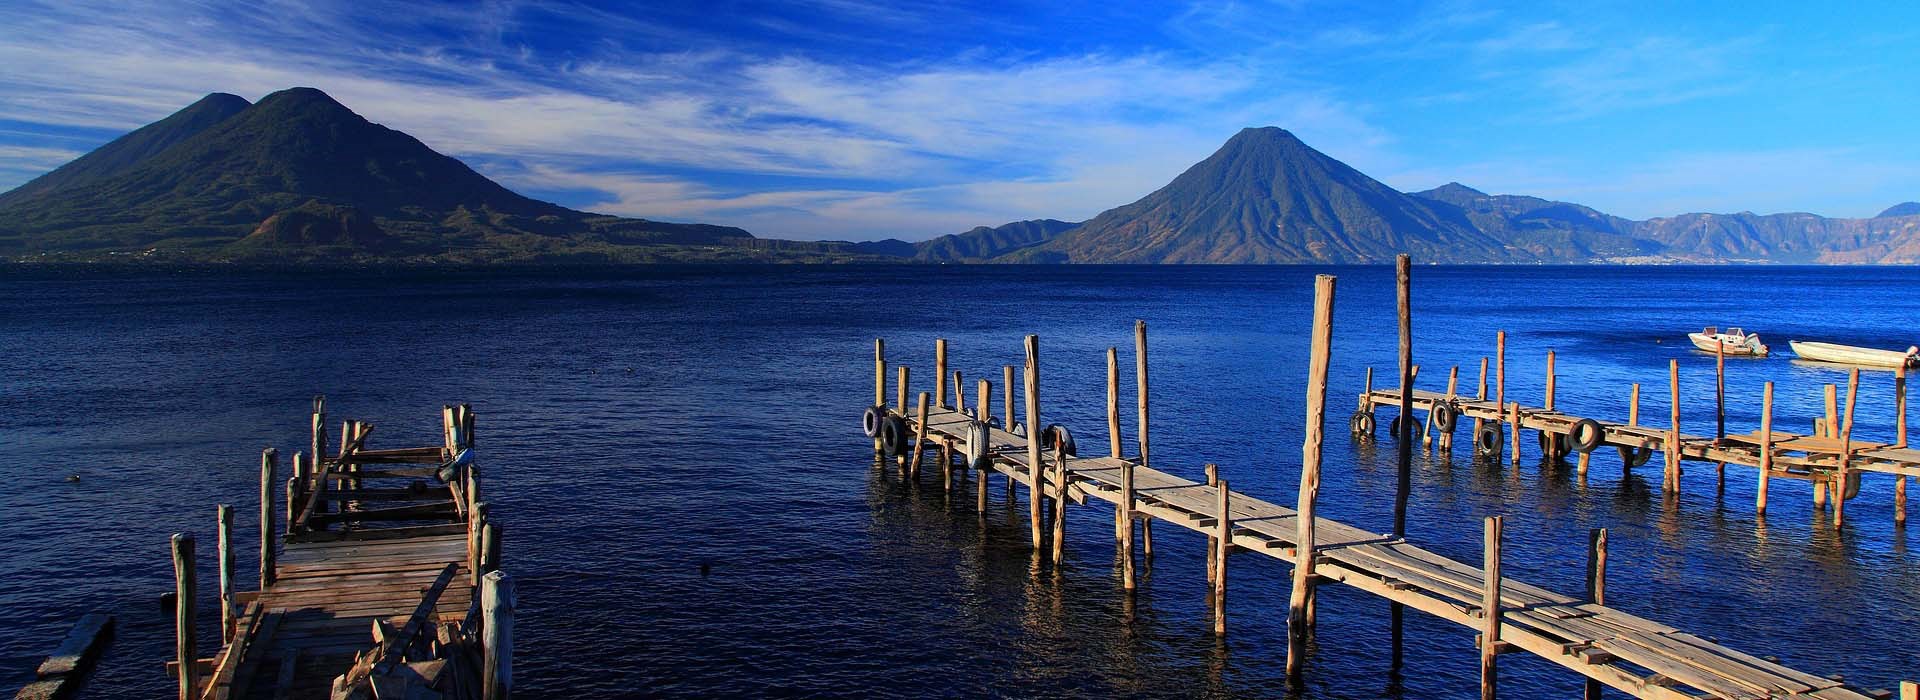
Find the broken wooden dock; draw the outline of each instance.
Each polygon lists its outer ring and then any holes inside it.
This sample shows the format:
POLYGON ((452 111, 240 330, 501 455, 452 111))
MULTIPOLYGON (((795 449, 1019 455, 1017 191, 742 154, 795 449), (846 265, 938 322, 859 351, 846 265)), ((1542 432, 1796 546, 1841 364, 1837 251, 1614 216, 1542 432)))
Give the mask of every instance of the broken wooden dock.
POLYGON ((1288 563, 1295 573, 1289 608, 1288 678, 1299 682, 1307 637, 1314 626, 1317 585, 1337 582, 1480 632, 1482 696, 1494 697, 1500 653, 1530 653, 1589 679, 1588 697, 1597 697, 1603 685, 1639 698, 1806 698, 1862 700, 1888 695, 1795 669, 1606 605, 1605 530, 1596 530, 1589 539, 1588 589, 1576 597, 1505 577, 1499 572, 1503 520, 1487 518, 1482 565, 1453 561, 1396 536, 1381 534, 1315 516, 1335 280, 1325 274, 1318 279, 1299 499, 1292 509, 1233 490, 1215 465, 1206 465, 1207 481, 1184 478, 1159 467, 1167 458, 1150 453, 1146 326, 1136 324, 1137 438, 1130 446, 1121 437, 1118 352, 1108 349, 1107 455, 1082 457, 1071 432, 1040 419, 1038 336, 1025 340, 1024 417, 1015 420, 1015 368, 1004 367, 1003 411, 993 415, 991 382, 979 379, 975 402, 968 408, 961 372, 949 374, 945 340, 937 340, 932 388, 909 405, 909 369, 898 365, 891 404, 884 342, 875 341, 875 400, 864 421, 881 467, 918 480, 924 461, 938 467, 943 488, 953 490, 973 474, 979 511, 985 516, 992 473, 1004 476, 1009 490, 1026 487, 1034 556, 1060 562, 1065 544, 1065 507, 1099 501, 1113 503, 1121 585, 1129 594, 1136 586, 1136 529, 1150 558, 1154 521, 1205 534, 1209 541, 1208 574, 1216 635, 1226 633, 1227 561, 1250 552, 1288 563))
MULTIPOLYGON (((1894 385, 1895 423, 1890 441, 1876 441, 1855 435, 1854 415, 1859 396, 1859 370, 1852 370, 1841 404, 1838 385, 1825 384, 1825 416, 1812 417, 1813 432, 1803 434, 1777 429, 1773 382, 1764 382, 1760 429, 1746 433, 1728 433, 1725 426, 1725 357, 1716 362, 1716 395, 1691 410, 1711 412, 1713 436, 1682 432, 1681 407, 1689 404, 1681 397, 1678 360, 1669 360, 1670 411, 1666 425, 1646 425, 1640 419, 1640 384, 1632 384, 1626 421, 1591 418, 1555 408, 1556 356, 1547 353, 1545 392, 1538 407, 1511 400, 1506 391, 1505 332, 1496 337, 1490 398, 1487 358, 1482 358, 1478 387, 1471 394, 1460 392, 1457 366, 1449 374, 1447 391, 1408 389, 1406 414, 1417 416, 1407 429, 1419 433, 1414 441, 1448 455, 1461 418, 1471 419, 1472 454, 1493 461, 1505 456, 1517 465, 1522 461, 1523 431, 1535 431, 1541 457, 1553 461, 1575 456, 1580 477, 1587 475, 1592 453, 1603 447, 1615 447, 1625 471, 1647 464, 1655 452, 1662 454, 1663 492, 1679 493, 1684 461, 1713 462, 1722 484, 1728 464, 1757 470, 1756 513, 1766 514, 1769 480, 1783 478, 1811 481, 1815 507, 1832 506, 1834 528, 1846 523, 1846 502, 1859 493, 1863 473, 1893 475, 1894 523, 1906 523, 1906 484, 1908 476, 1920 476, 1920 451, 1907 446, 1906 369, 1896 370, 1894 385)), ((1371 369, 1356 412, 1349 420, 1349 430, 1358 439, 1371 439, 1376 431, 1375 410, 1385 406, 1400 414, 1403 398, 1399 389, 1373 389, 1371 369)), ((1399 436, 1397 416, 1387 432, 1399 436)))
POLYGON ((229 506, 218 507, 219 605, 222 646, 211 658, 197 655, 194 538, 180 533, 173 537, 176 583, 177 661, 168 663, 182 700, 240 698, 487 698, 506 698, 510 694, 513 579, 499 568, 500 526, 489 517, 473 455, 474 415, 469 406, 447 406, 442 411, 443 444, 429 447, 378 450, 367 447, 371 423, 344 421, 337 450, 330 453, 324 399, 316 397, 308 452, 296 452, 284 488, 284 529, 276 527, 277 452, 269 448, 261 455, 259 589, 236 592, 229 506))

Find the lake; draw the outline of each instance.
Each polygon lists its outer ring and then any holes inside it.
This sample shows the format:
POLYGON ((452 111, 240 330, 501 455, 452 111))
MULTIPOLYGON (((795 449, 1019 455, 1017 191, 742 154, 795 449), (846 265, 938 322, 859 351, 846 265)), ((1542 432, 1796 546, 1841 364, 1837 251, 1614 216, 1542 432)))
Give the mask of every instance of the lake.
MULTIPOLYGON (((331 416, 374 422, 373 447, 439 444, 439 406, 467 400, 478 414, 478 454, 520 597, 516 678, 527 696, 1267 697, 1284 695, 1286 565, 1260 557, 1234 559, 1226 641, 1212 637, 1200 536, 1163 527, 1129 622, 1120 594, 1107 507, 1070 508, 1067 564, 1060 576, 1031 574, 1024 502, 1009 502, 997 478, 984 524, 967 489, 949 500, 933 477, 916 486, 876 471, 858 417, 872 397, 872 340, 885 338, 890 363, 912 365, 916 390, 930 390, 935 337, 951 341, 951 368, 997 383, 1001 365, 1020 364, 1022 335, 1041 335, 1043 418, 1072 426, 1084 446, 1105 445, 1104 348, 1117 345, 1130 368, 1133 319, 1150 324, 1155 467, 1197 478, 1214 461, 1236 489, 1291 505, 1298 480, 1313 275, 1340 276, 1320 515, 1381 532, 1390 528, 1394 475, 1392 442, 1354 443, 1343 428, 1368 366, 1393 383, 1396 340, 1392 267, 659 267, 534 270, 5 268, 0 276, 0 651, 0 665, 15 686, 83 611, 116 613, 120 634, 91 684, 92 696, 160 697, 172 691, 160 663, 171 656, 169 534, 188 531, 212 546, 215 503, 254 508, 260 448, 304 446, 311 396, 326 393, 331 416)), ((1588 528, 1610 527, 1609 603, 1801 669, 1876 688, 1920 675, 1920 554, 1892 522, 1891 478, 1869 474, 1842 533, 1813 507, 1807 481, 1774 480, 1766 519, 1754 516, 1754 472, 1688 463, 1680 499, 1662 499, 1659 462, 1625 473, 1612 450, 1600 450, 1584 485, 1567 465, 1542 464, 1529 437, 1522 467, 1475 464, 1464 428, 1452 460, 1417 456, 1408 529, 1414 542, 1455 558, 1478 562, 1483 516, 1505 514, 1507 575, 1572 594, 1581 591, 1588 528)), ((1566 411, 1624 420, 1630 384, 1643 383, 1642 420, 1665 425, 1668 360, 1679 358, 1690 432, 1710 433, 1714 358, 1692 350, 1684 336, 1704 325, 1745 326, 1783 354, 1794 337, 1901 349, 1920 339, 1920 272, 1910 268, 1716 267, 1416 267, 1413 345, 1423 388, 1441 389, 1453 364, 1470 392, 1498 330, 1508 331, 1508 397, 1539 405, 1547 350, 1558 352, 1557 406, 1566 411)), ((1322 589, 1308 698, 1474 698, 1479 668, 1470 630, 1409 613, 1406 673, 1390 674, 1385 602, 1336 585, 1322 589)), ((1777 382, 1776 425, 1803 433, 1841 372, 1780 358, 1728 360, 1728 430, 1755 428, 1762 382, 1777 382)), ((1501 686, 1516 697, 1577 695, 1582 678, 1524 654, 1503 659, 1501 686)), ((1891 439, 1892 374, 1863 372, 1857 437, 1891 439)), ((201 620, 217 617, 209 583, 202 583, 201 620)), ((253 587, 249 549, 241 548, 242 589, 253 587)), ((258 538, 243 514, 236 541, 258 538)))

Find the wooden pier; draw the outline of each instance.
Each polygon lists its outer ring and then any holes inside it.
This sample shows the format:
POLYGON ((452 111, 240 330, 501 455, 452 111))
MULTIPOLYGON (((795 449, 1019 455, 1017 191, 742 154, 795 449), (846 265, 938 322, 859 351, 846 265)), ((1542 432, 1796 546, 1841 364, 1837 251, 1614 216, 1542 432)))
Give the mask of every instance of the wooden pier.
POLYGON ((276 450, 263 451, 260 467, 258 590, 236 591, 230 507, 217 509, 219 580, 215 591, 222 645, 210 658, 197 654, 195 539, 186 533, 173 535, 177 660, 168 664, 181 700, 240 698, 506 699, 510 695, 513 579, 499 568, 500 525, 489 517, 473 452, 475 415, 467 405, 442 408, 442 445, 384 450, 367 447, 373 424, 343 421, 337 450, 330 446, 324 400, 316 397, 308 451, 294 453, 290 476, 281 481, 276 450))
POLYGON ((1589 699, 1608 686, 1637 698, 1817 698, 1831 700, 1888 697, 1726 647, 1703 635, 1689 633, 1606 605, 1606 531, 1590 536, 1586 591, 1576 597, 1505 577, 1500 572, 1503 522, 1496 516, 1485 520, 1484 560, 1478 566, 1445 558, 1396 535, 1376 533, 1316 516, 1335 280, 1323 274, 1317 286, 1298 502, 1290 508, 1232 490, 1222 470, 1208 463, 1204 482, 1165 471, 1166 458, 1150 452, 1146 325, 1135 325, 1137 439, 1129 445, 1121 436, 1118 349, 1108 349, 1106 456, 1083 456, 1071 432, 1040 418, 1038 336, 1025 339, 1024 417, 1015 420, 1015 368, 1005 366, 1001 413, 993 414, 991 382, 979 379, 971 406, 961 372, 949 373, 945 340, 937 341, 931 392, 919 392, 910 405, 907 367, 897 365, 891 398, 884 341, 876 341, 874 403, 863 420, 882 469, 896 469, 909 480, 937 466, 944 489, 961 489, 972 473, 978 509, 984 518, 992 474, 1005 476, 1008 490, 1026 487, 1034 556, 1060 562, 1065 544, 1065 508, 1101 501, 1112 503, 1122 589, 1130 592, 1136 587, 1136 537, 1150 562, 1154 521, 1204 534, 1208 540, 1208 578, 1216 634, 1225 634, 1228 561, 1249 552, 1293 565, 1293 585, 1288 607, 1287 675, 1297 684, 1315 617, 1317 585, 1338 582, 1394 602, 1397 641, 1401 605, 1480 632, 1482 697, 1495 697, 1499 654, 1527 652, 1588 678, 1589 699))
POLYGON ((1907 476, 1920 476, 1920 451, 1907 446, 1905 369, 1896 371, 1894 387, 1895 424, 1891 441, 1878 441, 1855 436, 1854 414, 1859 397, 1859 369, 1852 369, 1842 404, 1838 385, 1825 385, 1826 415, 1812 419, 1813 433, 1797 433, 1777 428, 1773 382, 1764 383, 1760 427, 1749 433, 1727 433, 1725 426, 1725 357, 1716 362, 1716 397, 1690 405, 1679 392, 1679 360, 1669 361, 1670 412, 1665 425, 1650 425, 1640 421, 1640 384, 1631 387, 1627 420, 1618 421, 1579 416, 1555 408, 1555 354, 1547 353, 1544 404, 1535 408, 1509 399, 1506 390, 1504 332, 1496 341, 1492 399, 1488 395, 1487 361, 1483 357, 1478 387, 1471 395, 1458 391, 1458 367, 1450 373, 1447 391, 1410 389, 1404 408, 1402 391, 1371 388, 1371 369, 1356 412, 1349 420, 1349 431, 1358 439, 1372 439, 1376 428, 1375 410, 1388 406, 1398 415, 1416 416, 1411 427, 1421 434, 1413 442, 1449 454, 1462 418, 1471 420, 1472 453, 1481 459, 1498 460, 1504 455, 1516 465, 1522 461, 1523 431, 1534 431, 1541 458, 1557 460, 1575 457, 1579 476, 1587 475, 1592 453, 1603 447, 1615 447, 1625 471, 1647 464, 1655 453, 1662 455, 1663 492, 1672 494, 1680 491, 1684 461, 1712 462, 1723 484, 1727 465, 1754 469, 1757 481, 1756 512, 1765 515, 1770 479, 1799 479, 1813 482, 1816 508, 1832 504, 1834 528, 1846 523, 1846 502, 1857 495, 1865 472, 1893 475, 1895 524, 1905 524, 1907 476), (1715 430, 1711 436, 1682 432, 1681 407, 1688 405, 1713 417, 1699 424, 1715 430))

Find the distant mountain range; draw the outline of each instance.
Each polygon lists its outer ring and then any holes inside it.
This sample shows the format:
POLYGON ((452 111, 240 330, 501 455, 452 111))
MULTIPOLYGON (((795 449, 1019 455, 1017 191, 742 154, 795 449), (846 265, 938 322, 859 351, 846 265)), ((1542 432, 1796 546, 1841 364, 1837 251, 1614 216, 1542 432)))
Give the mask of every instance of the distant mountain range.
POLYGON ((1703 262, 1920 263, 1920 202, 1901 203, 1870 219, 1836 219, 1807 214, 1690 214, 1635 222, 1576 204, 1515 195, 1491 195, 1457 183, 1411 194, 1394 190, 1275 127, 1243 129, 1213 154, 1147 196, 1078 223, 1036 218, 922 241, 820 242, 763 239, 734 227, 649 221, 577 211, 516 194, 406 134, 369 122, 318 90, 293 87, 256 102, 218 92, 0 196, 0 257, 22 260, 97 260, 104 259, 459 262, 862 261, 1081 263, 1369 263, 1406 251, 1422 262, 1465 263, 1703 262))
POLYGON ((0 197, 0 254, 20 259, 114 259, 118 256, 166 259, 334 261, 399 260, 454 262, 864 259, 846 246, 793 242, 765 242, 736 227, 669 223, 591 214, 520 196, 405 134, 367 121, 317 89, 295 88, 270 94, 255 105, 230 94, 214 93, 166 118, 129 133, 0 197))

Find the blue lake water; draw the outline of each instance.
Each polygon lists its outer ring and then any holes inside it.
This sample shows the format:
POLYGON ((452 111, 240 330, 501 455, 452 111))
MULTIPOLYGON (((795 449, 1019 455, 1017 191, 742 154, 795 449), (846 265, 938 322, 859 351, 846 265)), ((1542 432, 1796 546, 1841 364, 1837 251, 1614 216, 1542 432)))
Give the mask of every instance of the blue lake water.
MULTIPOLYGON (((166 538, 179 530, 212 542, 215 503, 253 507, 259 448, 300 449, 311 395, 325 392, 333 416, 375 422, 374 447, 437 444, 441 404, 468 400, 478 413, 479 453, 504 534, 506 567, 521 580, 517 677, 528 696, 1284 696, 1286 566, 1260 557, 1234 559, 1226 641, 1211 636, 1200 537, 1165 527, 1130 617, 1118 587, 1107 507, 1070 508, 1068 562, 1061 575, 1032 575, 1023 504, 1007 501, 1000 480, 983 526, 970 497, 876 473, 857 418, 872 396, 872 339, 886 338, 890 362, 912 365, 917 390, 931 389, 934 338, 949 338, 952 368, 997 382, 1002 364, 1019 364, 1024 333, 1041 335, 1043 418, 1073 426, 1084 446, 1104 445, 1104 349, 1117 344, 1130 368, 1132 320, 1150 323, 1156 467, 1196 477, 1213 461, 1237 489, 1290 505, 1298 479, 1313 275, 1340 276, 1321 514, 1381 532, 1390 527, 1393 445, 1355 445, 1342 427, 1369 365, 1391 383, 1396 344, 1391 267, 931 267, 684 267, 535 271, 0 269, 0 668, 16 685, 83 611, 117 613, 121 632, 92 685, 93 697, 165 697, 172 622, 157 600, 172 585, 166 538)), ((1522 468, 1474 464, 1464 431, 1453 460, 1417 457, 1409 532, 1418 544, 1477 562, 1484 515, 1507 515, 1507 574, 1568 593, 1581 591, 1587 529, 1610 527, 1610 603, 1812 672, 1881 688, 1920 675, 1920 555, 1892 522, 1891 478, 1871 474, 1838 534, 1803 481, 1775 480, 1765 521, 1753 516, 1754 471, 1730 467, 1722 490, 1710 465, 1689 463, 1679 500, 1663 500, 1657 462, 1625 474, 1610 449, 1599 452, 1584 486, 1569 466, 1541 464, 1529 438, 1522 468)), ((1691 351, 1683 334, 1709 324, 1754 329, 1782 354, 1793 337, 1902 349, 1920 339, 1920 271, 1904 268, 1421 267, 1414 270, 1415 350, 1423 388, 1441 388, 1452 364, 1471 388, 1499 330, 1508 330, 1509 398, 1539 404, 1547 350, 1557 350, 1560 409, 1624 419, 1630 384, 1643 382, 1642 420, 1665 425, 1667 361, 1680 359, 1689 433, 1712 433, 1713 357, 1691 351)), ((1406 674, 1389 674, 1386 603, 1338 586, 1323 588, 1308 698, 1468 698, 1478 693, 1472 631, 1409 613, 1406 674)), ((1781 358, 1728 361, 1729 430, 1755 428, 1762 381, 1776 381, 1781 428, 1804 431, 1839 372, 1781 358)), ((1580 677, 1522 654, 1502 658, 1502 688, 1515 697, 1575 696, 1580 677)), ((1857 437, 1892 436, 1891 374, 1863 374, 1857 437)), ((258 536, 242 516, 237 541, 258 536)))

